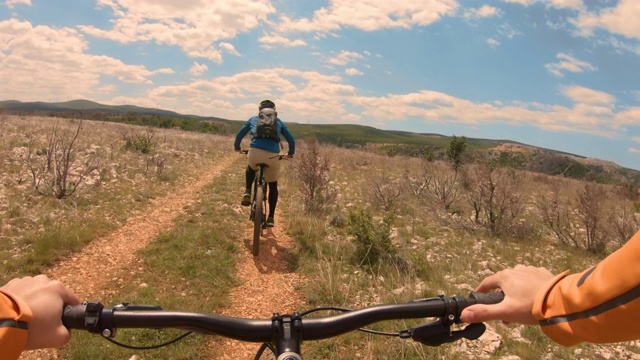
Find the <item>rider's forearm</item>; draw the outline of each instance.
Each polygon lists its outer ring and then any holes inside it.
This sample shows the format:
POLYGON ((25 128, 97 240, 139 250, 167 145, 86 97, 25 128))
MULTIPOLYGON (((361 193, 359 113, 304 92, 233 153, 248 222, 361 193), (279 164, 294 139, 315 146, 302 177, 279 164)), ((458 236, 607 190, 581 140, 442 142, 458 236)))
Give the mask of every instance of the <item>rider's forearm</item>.
POLYGON ((2 354, 2 359, 18 359, 28 340, 28 335, 27 324, 32 318, 31 310, 21 299, 6 293, 0 290, 0 351, 2 354))
POLYGON ((295 153, 295 140, 292 135, 286 127, 285 125, 282 130, 282 134, 285 138, 288 144, 288 155, 294 155, 295 153))
POLYGON ((539 321, 544 333, 559 344, 570 346, 583 342, 601 343, 626 341, 640 338, 640 327, 637 323, 640 312, 640 267, 636 265, 640 257, 640 231, 628 241, 626 245, 606 258, 597 265, 578 274, 569 275, 565 272, 554 279, 537 295, 533 310, 534 317, 539 321))
POLYGON ((243 126, 238 132, 235 139, 234 144, 234 150, 238 151, 239 149, 240 151, 240 147, 242 140, 250 130, 250 121, 247 121, 243 126))

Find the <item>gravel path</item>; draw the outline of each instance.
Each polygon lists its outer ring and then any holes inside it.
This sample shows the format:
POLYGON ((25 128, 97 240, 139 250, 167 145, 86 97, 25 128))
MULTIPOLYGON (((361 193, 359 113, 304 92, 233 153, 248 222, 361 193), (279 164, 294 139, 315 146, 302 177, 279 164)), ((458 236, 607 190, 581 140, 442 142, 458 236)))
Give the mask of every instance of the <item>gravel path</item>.
MULTIPOLYGON (((80 252, 44 272, 50 277, 61 281, 83 299, 92 300, 100 299, 108 295, 108 290, 103 290, 107 282, 123 282, 131 271, 142 266, 141 260, 135 257, 137 251, 147 246, 157 235, 170 229, 174 218, 182 213, 189 205, 197 200, 199 191, 218 176, 238 158, 235 152, 223 159, 212 168, 206 169, 179 191, 154 201, 153 209, 131 219, 121 228, 102 238, 95 240, 80 252)), ((266 232, 260 256, 253 258, 248 245, 252 234, 247 231, 245 251, 241 252, 237 264, 238 276, 243 285, 231 291, 232 303, 224 314, 247 317, 270 317, 273 311, 287 312, 293 309, 293 304, 301 304, 295 294, 294 287, 300 280, 297 275, 287 270, 291 241, 278 226, 270 231, 266 232)), ((234 341, 225 341, 223 353, 229 354, 228 359, 245 358, 244 354, 254 354, 260 344, 245 345, 234 341)), ((57 351, 49 349, 22 353, 21 360, 44 360, 61 358, 57 351)))

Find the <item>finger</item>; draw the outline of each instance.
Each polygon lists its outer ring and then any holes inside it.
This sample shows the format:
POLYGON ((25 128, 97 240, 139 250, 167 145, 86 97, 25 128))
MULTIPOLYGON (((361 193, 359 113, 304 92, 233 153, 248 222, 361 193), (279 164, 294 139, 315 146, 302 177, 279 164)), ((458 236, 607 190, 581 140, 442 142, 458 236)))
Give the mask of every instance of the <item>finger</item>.
POLYGON ((74 293, 63 285, 60 281, 54 280, 50 284, 52 290, 57 294, 58 294, 65 305, 76 305, 81 302, 80 298, 74 293))
POLYGON ((57 281, 58 291, 60 295, 61 295, 62 299, 66 305, 78 305, 81 301, 79 297, 69 289, 65 287, 62 283, 58 282, 57 281))
POLYGON ((484 278, 478 286, 477 285, 476 291, 485 293, 496 289, 500 289, 503 277, 503 272, 499 272, 484 278))
POLYGON ((506 308, 503 304, 490 305, 478 304, 467 307, 463 310, 461 314, 461 320, 466 323, 476 323, 488 321, 493 320, 503 320, 505 313, 506 308))

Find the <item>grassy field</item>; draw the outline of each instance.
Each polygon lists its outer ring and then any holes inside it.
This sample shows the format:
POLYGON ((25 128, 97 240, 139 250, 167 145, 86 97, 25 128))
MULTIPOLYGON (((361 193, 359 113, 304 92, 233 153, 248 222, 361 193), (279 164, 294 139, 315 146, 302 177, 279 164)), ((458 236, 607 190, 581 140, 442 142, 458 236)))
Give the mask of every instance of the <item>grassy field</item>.
MULTIPOLYGON (((548 267, 554 272, 585 269, 621 244, 614 240, 607 243, 607 251, 594 252, 559 242, 540 221, 534 202, 556 186, 564 196, 573 199, 585 184, 574 180, 562 180, 521 172, 517 178, 500 178, 506 190, 503 196, 518 202, 518 215, 489 227, 485 217, 474 222, 473 193, 463 191, 449 204, 416 190, 426 174, 438 174, 441 181, 451 176, 447 163, 425 163, 417 158, 384 156, 361 150, 350 150, 321 144, 319 156, 327 162, 326 185, 313 211, 308 211, 308 199, 298 175, 308 146, 301 141, 295 161, 286 164, 280 187, 280 220, 298 245, 292 259, 295 270, 310 280, 299 289, 309 306, 337 306, 351 308, 437 296, 467 294, 484 276, 520 263, 548 267), (362 243, 384 248, 377 258, 362 255, 362 243)), ((77 130, 78 120, 5 116, 0 119, 0 160, 3 164, 0 185, 0 273, 4 282, 13 277, 38 273, 80 250, 85 244, 123 225, 130 217, 148 211, 154 200, 187 185, 203 167, 212 165, 231 150, 232 137, 91 121, 83 121, 72 174, 81 174, 89 170, 74 193, 59 200, 45 192, 46 187, 35 188, 33 170, 44 164, 54 125, 58 127, 60 140, 77 130), (153 144, 150 149, 127 145, 138 138, 153 144)), ((202 190, 198 201, 177 217, 171 230, 158 236, 139 255, 144 265, 131 271, 131 277, 111 286, 103 303, 112 304, 122 302, 157 304, 165 308, 190 311, 219 312, 228 301, 228 291, 236 285, 233 258, 241 249, 239 239, 247 221, 234 210, 244 175, 242 162, 236 162, 202 190)), ((606 346, 581 345, 573 348, 561 348, 546 338, 538 328, 490 323, 488 332, 498 340, 496 347, 482 341, 460 343, 434 348, 395 338, 377 337, 356 332, 325 341, 304 343, 306 358, 337 359, 500 359, 511 355, 511 359, 600 359, 639 356, 638 342, 606 346)), ((204 337, 193 335, 177 344, 158 350, 136 351, 117 348, 97 336, 75 332, 73 341, 60 354, 65 359, 128 359, 135 355, 140 359, 203 359, 217 356, 217 350, 204 337)), ((176 331, 122 331, 117 338, 124 343, 151 344, 176 337, 176 331)), ((396 331, 412 326, 414 322, 389 322, 372 327, 377 330, 396 331)), ((610 195, 611 204, 604 206, 632 207, 634 202, 610 195)), ((468 167, 468 176, 482 174, 480 165, 468 167)), ((607 194, 618 194, 609 185, 607 194)))

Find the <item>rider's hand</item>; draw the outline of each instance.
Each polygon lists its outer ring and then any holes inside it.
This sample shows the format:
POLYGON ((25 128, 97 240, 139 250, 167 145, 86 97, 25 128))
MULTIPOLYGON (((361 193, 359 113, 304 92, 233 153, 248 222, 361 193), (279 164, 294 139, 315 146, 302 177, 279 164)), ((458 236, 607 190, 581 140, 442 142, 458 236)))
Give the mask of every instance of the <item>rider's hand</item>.
POLYGON ((80 303, 80 299, 60 282, 51 280, 46 275, 39 275, 34 277, 17 278, 10 281, 1 288, 5 292, 20 298, 30 307, 33 317, 28 326, 28 338, 26 349, 32 349, 56 347, 61 347, 69 341, 71 333, 62 323, 62 313, 64 305, 76 305, 80 303))
POLYGON ((504 300, 498 304, 488 305, 480 304, 471 306, 464 309, 461 314, 461 321, 468 323, 474 323, 492 320, 501 320, 506 323, 514 322, 533 325, 537 323, 532 314, 533 303, 538 292, 554 275, 548 269, 537 267, 519 265, 512 269, 507 269, 496 273, 484 279, 477 287, 476 291, 485 293, 498 288, 503 291, 505 295, 504 300))

